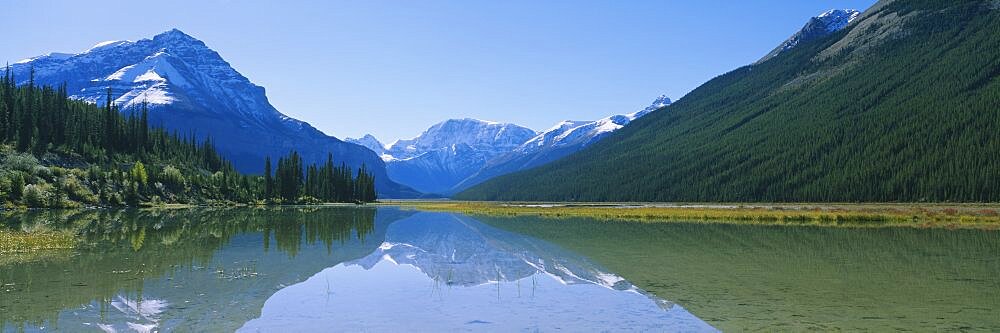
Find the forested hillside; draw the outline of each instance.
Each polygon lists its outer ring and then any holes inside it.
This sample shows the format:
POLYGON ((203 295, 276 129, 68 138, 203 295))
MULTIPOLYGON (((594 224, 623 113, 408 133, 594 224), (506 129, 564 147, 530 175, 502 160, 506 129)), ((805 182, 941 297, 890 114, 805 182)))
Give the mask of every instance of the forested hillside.
POLYGON ((103 107, 67 98, 66 88, 37 87, 30 77, 26 85, 16 86, 8 68, 0 81, 0 202, 6 207, 26 206, 31 207, 126 206, 169 203, 206 204, 233 203, 261 203, 367 202, 375 200, 374 179, 363 167, 355 176, 353 170, 345 166, 334 167, 331 155, 323 166, 304 165, 296 151, 281 159, 275 176, 242 175, 235 170, 230 162, 219 156, 210 139, 199 143, 193 135, 183 136, 150 126, 145 105, 122 111, 112 103, 111 89, 103 107))
POLYGON ((494 179, 457 195, 460 199, 615 201, 840 201, 845 202, 925 201, 1000 202, 1000 5, 997 1, 945 0, 880 1, 847 28, 826 37, 804 43, 769 60, 732 71, 710 81, 668 107, 636 121, 588 149, 543 167, 494 179))

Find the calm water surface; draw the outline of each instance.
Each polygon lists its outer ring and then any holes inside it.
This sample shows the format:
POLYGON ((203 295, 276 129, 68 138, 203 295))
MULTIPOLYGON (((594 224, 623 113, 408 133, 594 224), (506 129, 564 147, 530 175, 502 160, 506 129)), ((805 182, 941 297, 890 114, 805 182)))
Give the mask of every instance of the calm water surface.
POLYGON ((645 224, 584 219, 490 218, 381 208, 204 209, 149 211, 33 212, 7 218, 0 227, 32 231, 67 229, 76 231, 84 241, 78 250, 0 256, 0 326, 5 331, 245 331, 602 331, 887 330, 1000 330, 1000 232, 898 229, 839 229, 688 224, 645 224))

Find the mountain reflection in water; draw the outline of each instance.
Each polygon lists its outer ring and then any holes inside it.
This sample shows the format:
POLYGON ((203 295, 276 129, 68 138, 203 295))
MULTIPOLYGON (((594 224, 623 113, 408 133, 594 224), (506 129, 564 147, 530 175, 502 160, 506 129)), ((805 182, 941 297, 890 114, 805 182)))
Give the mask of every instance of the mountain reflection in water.
POLYGON ((2 227, 20 230, 70 229, 82 240, 78 249, 33 257, 0 257, 0 326, 5 331, 65 330, 74 331, 224 331, 321 330, 325 331, 388 330, 605 330, 654 330, 714 331, 711 327, 678 306, 636 288, 632 284, 583 258, 544 241, 493 228, 467 216, 439 213, 420 213, 388 207, 378 208, 271 208, 86 211, 45 211, 6 216, 2 227))
POLYGON ((261 317, 247 323, 240 331, 271 331, 281 329, 308 331, 332 328, 348 331, 395 331, 418 330, 441 331, 468 330, 507 330, 511 329, 589 331, 622 330, 649 331, 715 331, 711 327, 679 306, 644 292, 613 273, 604 271, 586 259, 539 240, 490 227, 469 217, 444 213, 419 213, 388 226, 383 244, 368 256, 326 269, 303 282, 280 290, 265 303, 261 317))

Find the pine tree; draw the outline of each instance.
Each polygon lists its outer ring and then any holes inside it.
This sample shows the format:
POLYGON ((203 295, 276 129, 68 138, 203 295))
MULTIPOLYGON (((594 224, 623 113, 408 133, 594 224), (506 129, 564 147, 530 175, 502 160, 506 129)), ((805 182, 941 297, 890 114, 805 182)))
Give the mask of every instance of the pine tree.
POLYGON ((3 82, 5 89, 0 97, 2 97, 6 106, 5 124, 6 132, 5 138, 8 140, 12 140, 15 138, 16 130, 15 105, 15 87, 14 78, 9 63, 6 67, 3 82))
POLYGON ((24 91, 24 96, 21 100, 22 104, 21 112, 19 112, 19 117, 18 136, 17 149, 23 152, 28 150, 31 146, 31 142, 34 131, 35 97, 36 91, 34 85, 34 68, 32 64, 28 86, 24 91))
POLYGON ((117 142, 115 134, 117 130, 116 122, 117 114, 114 109, 112 95, 112 90, 109 86, 106 91, 106 101, 104 109, 104 120, 103 135, 104 137, 103 146, 113 151, 117 142))
MULTIPOLYGON (((7 118, 8 112, 6 103, 0 103, 0 140, 4 140, 7 136, 7 132, 8 130, 7 126, 8 122, 7 118)), ((4 91, 0 91, 0 96, 6 92, 4 91)), ((2 89, 5 90, 7 89, 2 89)))
POLYGON ((272 174, 271 160, 269 156, 265 157, 264 178, 264 183, 265 187, 264 198, 269 199, 273 198, 274 194, 274 182, 272 174))
POLYGON ((143 151, 149 148, 149 134, 148 105, 146 101, 143 101, 141 105, 141 111, 139 128, 140 132, 139 137, 139 144, 143 151))

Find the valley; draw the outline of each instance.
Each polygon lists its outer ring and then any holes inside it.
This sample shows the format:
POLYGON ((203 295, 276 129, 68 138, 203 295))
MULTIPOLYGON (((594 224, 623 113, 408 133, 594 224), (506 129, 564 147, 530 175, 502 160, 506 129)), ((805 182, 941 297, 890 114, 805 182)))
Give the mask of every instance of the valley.
POLYGON ((0 14, 0 27, 13 31, 0 56, 29 55, 4 67, 0 79, 0 332, 299 332, 487 332, 1000 331, 1000 13, 999 0, 870 0, 733 2, 721 7, 701 2, 378 2, 306 1, 290 3, 198 2, 116 4, 57 1, 8 4, 0 14))

